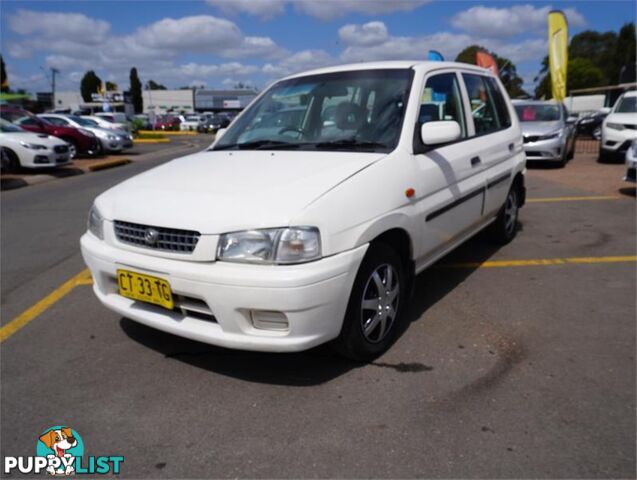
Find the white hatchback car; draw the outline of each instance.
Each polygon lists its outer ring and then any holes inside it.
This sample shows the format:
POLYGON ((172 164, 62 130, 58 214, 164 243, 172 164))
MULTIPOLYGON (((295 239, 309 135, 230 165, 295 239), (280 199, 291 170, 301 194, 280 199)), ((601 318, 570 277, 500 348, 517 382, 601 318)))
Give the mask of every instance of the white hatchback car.
POLYGON ((637 91, 628 91, 618 98, 613 108, 604 120, 602 124, 599 154, 599 161, 602 162, 614 158, 623 159, 633 140, 637 138, 637 91))
POLYGON ((48 168, 66 165, 72 162, 69 146, 66 142, 56 137, 44 134, 38 134, 27 131, 3 119, 0 119, 0 149, 2 157, 2 166, 10 171, 21 167, 28 168, 48 168))
POLYGON ((208 151, 181 158, 132 178, 98 196, 89 214, 88 231, 81 239, 83 257, 94 277, 94 292, 104 305, 124 316, 160 330, 215 345, 259 351, 300 351, 332 340, 339 351, 356 359, 370 359, 382 353, 393 341, 406 308, 414 276, 486 226, 495 242, 506 243, 516 235, 518 209, 525 201, 525 158, 518 118, 499 80, 486 70, 460 63, 401 61, 338 66, 286 77, 259 95, 208 151), (274 129, 265 119, 278 110, 303 109, 303 115, 288 116, 291 122, 274 129))

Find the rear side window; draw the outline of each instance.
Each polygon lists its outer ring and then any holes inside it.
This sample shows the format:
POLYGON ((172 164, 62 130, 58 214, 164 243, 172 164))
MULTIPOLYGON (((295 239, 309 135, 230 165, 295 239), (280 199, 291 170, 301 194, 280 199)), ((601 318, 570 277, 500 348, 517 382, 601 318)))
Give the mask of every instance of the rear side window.
POLYGON ((485 78, 487 84, 488 90, 492 99, 495 104, 496 112, 498 116, 498 120, 501 128, 507 128, 512 125, 506 100, 496 80, 490 76, 485 78))
MULTIPOLYGON (((468 74, 464 73, 462 74, 467 90, 471 108, 471 113, 474 123, 476 135, 481 135, 489 133, 505 128, 501 123, 497 112, 496 103, 486 81, 488 78, 481 75, 468 74)), ((510 125, 510 119, 507 114, 508 121, 510 125)))
POLYGON ((419 112, 418 123, 423 124, 431 121, 452 120, 458 122, 460 126, 463 138, 467 136, 467 132, 461 96, 457 77, 455 73, 445 73, 432 76, 428 78, 421 97, 421 103, 419 112))

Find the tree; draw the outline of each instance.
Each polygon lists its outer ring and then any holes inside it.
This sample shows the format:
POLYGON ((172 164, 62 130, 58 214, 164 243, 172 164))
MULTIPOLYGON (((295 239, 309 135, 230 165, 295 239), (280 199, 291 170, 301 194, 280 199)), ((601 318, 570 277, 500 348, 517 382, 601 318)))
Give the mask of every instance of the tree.
POLYGON ((146 90, 166 90, 166 88, 164 85, 157 83, 151 79, 146 83, 146 90))
POLYGON ((134 66, 130 71, 130 90, 131 100, 135 113, 139 114, 143 112, 143 106, 142 85, 140 81, 138 75, 137 70, 134 66))
MULTIPOLYGON (((625 65, 629 66, 625 71, 629 70, 635 62, 635 23, 628 23, 621 27, 619 34, 612 32, 600 32, 589 30, 577 34, 571 39, 568 52, 569 60, 567 75, 567 90, 617 84, 620 80, 620 73, 625 65), (575 59, 579 60, 572 64, 575 59), (577 69, 572 71, 571 67, 577 69)), ((534 93, 537 98, 551 98, 551 84, 548 61, 548 56, 545 56, 542 62, 542 68, 534 81, 538 82, 534 93)))
POLYGON ((97 76, 93 70, 91 70, 86 72, 81 80, 80 88, 82 97, 85 102, 92 102, 92 94, 99 92, 102 83, 100 78, 97 76))
POLYGON ((5 68, 5 64, 2 55, 0 55, 0 91, 4 93, 8 93, 10 91, 9 86, 8 79, 5 68))
POLYGON ((616 61, 612 73, 611 79, 616 82, 623 83, 634 82, 635 80, 636 47, 637 42, 634 23, 629 23, 622 26, 619 33, 617 40, 615 59, 616 61))
POLYGON ((517 69, 514 63, 505 57, 501 57, 485 48, 478 45, 471 45, 460 52, 454 61, 476 65, 476 52, 481 51, 489 53, 496 61, 498 67, 500 79, 508 93, 513 98, 528 96, 527 92, 523 90, 523 79, 517 73, 517 69))
POLYGON ((106 89, 106 91, 116 91, 118 90, 118 86, 114 82, 106 81, 105 87, 106 89))

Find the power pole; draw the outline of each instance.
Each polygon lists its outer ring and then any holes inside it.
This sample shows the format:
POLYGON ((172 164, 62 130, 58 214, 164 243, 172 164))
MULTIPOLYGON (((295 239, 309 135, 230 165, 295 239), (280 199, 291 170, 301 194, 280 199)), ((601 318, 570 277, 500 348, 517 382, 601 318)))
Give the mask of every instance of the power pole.
POLYGON ((55 78, 59 71, 58 69, 52 67, 51 70, 52 79, 51 77, 52 98, 52 109, 55 110, 55 78))

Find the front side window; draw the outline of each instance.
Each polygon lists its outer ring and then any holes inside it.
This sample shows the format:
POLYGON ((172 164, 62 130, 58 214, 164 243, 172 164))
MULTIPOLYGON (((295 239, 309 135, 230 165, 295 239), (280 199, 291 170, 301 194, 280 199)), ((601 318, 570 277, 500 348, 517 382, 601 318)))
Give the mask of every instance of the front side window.
POLYGON ((496 131, 502 128, 499 121, 494 100, 488 90, 488 87, 484 76, 464 73, 462 74, 467 90, 471 108, 471 115, 473 119, 476 135, 481 135, 496 131))
POLYGON ((460 126, 463 138, 467 136, 467 132, 463 106, 457 77, 455 73, 445 73, 432 76, 428 78, 421 96, 421 103, 419 111, 418 123, 423 124, 432 121, 450 120, 458 122, 460 126))
POLYGON ((495 106, 500 128, 506 128, 511 126, 511 120, 506 100, 495 78, 491 77, 484 77, 487 85, 488 93, 495 106))
POLYGON ((413 74, 411 69, 388 69, 339 72, 293 78, 279 82, 272 87, 233 124, 215 146, 214 150, 229 149, 263 149, 284 148, 309 150, 392 151, 398 143, 413 74))

